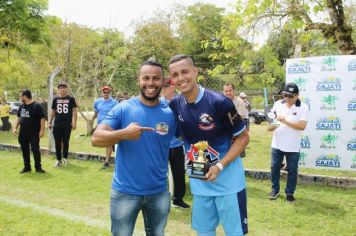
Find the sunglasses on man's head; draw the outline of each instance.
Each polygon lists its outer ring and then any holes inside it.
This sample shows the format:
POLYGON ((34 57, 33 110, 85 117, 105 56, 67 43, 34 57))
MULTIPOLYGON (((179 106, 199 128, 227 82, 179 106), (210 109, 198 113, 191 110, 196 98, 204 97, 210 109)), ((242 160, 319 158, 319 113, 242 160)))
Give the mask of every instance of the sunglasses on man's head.
POLYGON ((286 98, 290 98, 291 99, 295 97, 295 95, 283 94, 283 97, 286 98))

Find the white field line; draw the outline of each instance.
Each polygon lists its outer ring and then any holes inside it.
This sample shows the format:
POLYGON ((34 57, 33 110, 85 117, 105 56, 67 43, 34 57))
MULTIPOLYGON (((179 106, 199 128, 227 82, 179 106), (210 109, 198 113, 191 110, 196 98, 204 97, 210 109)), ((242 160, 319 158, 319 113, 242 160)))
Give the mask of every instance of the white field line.
POLYGON ((110 225, 109 223, 102 220, 85 217, 66 212, 61 210, 38 205, 20 200, 4 196, 0 196, 0 201, 4 202, 8 204, 14 205, 18 207, 26 208, 30 208, 37 211, 41 213, 46 213, 50 215, 54 216, 81 223, 85 223, 86 225, 101 228, 110 229, 110 225))

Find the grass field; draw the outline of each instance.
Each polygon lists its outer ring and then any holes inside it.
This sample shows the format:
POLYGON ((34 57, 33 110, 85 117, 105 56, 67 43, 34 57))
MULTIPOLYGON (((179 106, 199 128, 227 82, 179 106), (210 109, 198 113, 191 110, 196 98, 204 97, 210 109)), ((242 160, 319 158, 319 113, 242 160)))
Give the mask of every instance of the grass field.
MULTIPOLYGON (((44 156, 42 162, 47 174, 38 174, 33 172, 22 175, 18 173, 22 167, 21 153, 0 151, 0 235, 110 235, 109 227, 110 223, 109 214, 109 194, 113 169, 102 171, 98 162, 72 160, 70 165, 59 169, 52 166, 54 161, 53 157, 44 156)), ((297 202, 293 204, 286 204, 284 196, 274 201, 267 200, 267 196, 270 190, 270 182, 247 179, 249 226, 250 235, 354 235, 356 231, 355 221, 356 217, 356 189, 350 190, 338 188, 324 187, 309 185, 299 185, 296 194, 297 202)), ((184 210, 172 208, 166 229, 166 235, 195 235, 190 226, 190 210, 184 210)), ((143 235, 143 227, 141 216, 137 222, 135 235, 143 235)), ((192 199, 188 189, 185 200, 190 203, 192 199)), ((219 228, 218 235, 223 235, 223 231, 219 228)), ((283 188, 285 183, 281 183, 283 188)))
MULTIPOLYGON (((244 168, 268 170, 270 169, 270 148, 272 133, 267 131, 266 123, 262 123, 261 125, 256 125, 252 124, 250 130, 250 143, 247 149, 247 156, 244 160, 244 168)), ((78 122, 77 129, 72 132, 70 143, 70 151, 84 152, 104 155, 105 151, 101 148, 91 147, 91 137, 85 136, 86 125, 83 119, 78 114, 78 122)), ((315 174, 338 176, 356 177, 356 171, 347 171, 324 169, 316 169, 300 168, 300 173, 315 174)), ((13 136, 11 132, 0 132, 0 143, 18 144, 17 138, 13 136)), ((41 141, 41 147, 48 147, 48 137, 46 132, 45 137, 41 141)), ((12 115, 11 120, 12 121, 16 118, 12 115)))

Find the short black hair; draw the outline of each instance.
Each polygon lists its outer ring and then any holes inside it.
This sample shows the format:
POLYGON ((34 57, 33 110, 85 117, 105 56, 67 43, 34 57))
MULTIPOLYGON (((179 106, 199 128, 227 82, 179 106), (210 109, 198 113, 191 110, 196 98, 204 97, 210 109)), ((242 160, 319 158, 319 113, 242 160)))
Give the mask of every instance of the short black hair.
POLYGON ((164 76, 164 70, 162 64, 161 64, 158 62, 154 60, 150 59, 145 61, 140 65, 139 70, 140 72, 142 68, 142 67, 147 65, 150 66, 155 66, 160 68, 162 73, 163 78, 164 76))
POLYGON ((32 94, 30 90, 25 90, 21 92, 22 97, 23 96, 26 96, 27 98, 32 99, 32 94))
POLYGON ((233 90, 235 90, 234 85, 231 83, 226 83, 222 86, 231 86, 233 90))
POLYGON ((196 65, 194 65, 194 61, 193 59, 190 55, 182 54, 178 54, 174 56, 169 60, 168 66, 169 65, 170 65, 176 62, 186 59, 194 66, 196 65))

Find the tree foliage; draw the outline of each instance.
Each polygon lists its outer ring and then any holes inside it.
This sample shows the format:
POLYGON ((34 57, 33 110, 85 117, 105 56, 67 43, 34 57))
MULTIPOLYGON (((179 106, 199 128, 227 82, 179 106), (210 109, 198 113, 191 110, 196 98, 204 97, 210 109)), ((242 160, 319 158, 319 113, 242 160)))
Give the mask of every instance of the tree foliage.
POLYGON ((12 43, 20 39, 24 39, 28 40, 32 42, 37 42, 41 39, 43 26, 45 21, 44 12, 47 8, 48 0, 2 0, 0 3, 0 43, 4 43, 7 44, 12 43))
POLYGON ((126 92, 135 96, 138 92, 136 81, 138 66, 146 59, 153 57, 165 66, 170 57, 178 53, 184 53, 192 55, 201 73, 198 80, 206 86, 220 90, 224 82, 231 82, 238 87, 256 88, 267 87, 276 89, 285 82, 283 64, 287 58, 293 57, 295 45, 301 45, 302 51, 301 56, 312 56, 344 53, 348 54, 355 53, 354 48, 356 18, 354 13, 356 9, 355 2, 346 4, 339 0, 306 1, 294 0, 238 0, 234 11, 228 13, 224 9, 211 4, 198 3, 190 6, 175 5, 167 11, 158 12, 150 19, 139 22, 131 38, 125 38, 122 32, 112 29, 94 29, 72 23, 64 22, 57 17, 43 15, 47 5, 47 0, 1 0, 0 5, 0 94, 7 90, 12 97, 16 96, 19 89, 28 88, 40 95, 45 96, 47 92, 48 76, 59 66, 62 70, 55 83, 62 78, 69 82, 72 92, 77 98, 81 109, 85 109, 86 100, 99 96, 100 87, 105 84, 110 84, 116 92, 126 92), (250 35, 267 33, 268 39, 266 45, 257 45, 250 35))
POLYGON ((180 20, 178 32, 182 47, 182 52, 186 54, 193 55, 197 65, 204 69, 210 69, 213 67, 212 62, 209 57, 211 53, 217 52, 223 48, 219 46, 217 35, 220 30, 222 23, 224 9, 211 4, 197 3, 187 7, 180 15, 180 20))
POLYGON ((170 27, 169 23, 164 21, 164 19, 153 18, 149 20, 140 24, 136 27, 136 31, 131 44, 131 49, 134 54, 134 56, 142 61, 146 60, 152 57, 158 61, 164 64, 168 62, 169 58, 173 55, 178 53, 180 48, 177 38, 173 36, 173 31, 170 27))
POLYGON ((236 8, 235 19, 239 27, 249 33, 256 34, 264 29, 268 28, 272 31, 277 28, 280 29, 282 28, 292 30, 302 30, 306 31, 315 30, 320 31, 325 38, 333 43, 337 44, 339 50, 344 54, 356 54, 356 47, 352 37, 353 28, 349 25, 344 12, 344 4, 342 0, 327 0, 319 1, 307 0, 303 1, 299 0, 249 0, 246 2, 241 0, 237 2, 236 8), (313 19, 322 19, 322 21, 317 21, 313 19))

